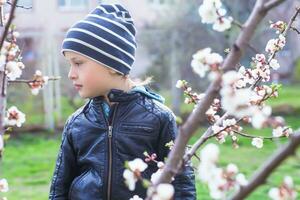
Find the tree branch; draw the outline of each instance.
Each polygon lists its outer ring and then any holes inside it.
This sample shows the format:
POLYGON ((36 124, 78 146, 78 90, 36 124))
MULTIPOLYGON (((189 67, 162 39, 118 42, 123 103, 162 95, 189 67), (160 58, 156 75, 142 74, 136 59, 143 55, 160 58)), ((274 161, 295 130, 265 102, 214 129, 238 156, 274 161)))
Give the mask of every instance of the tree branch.
MULTIPOLYGON (((34 80, 28 80, 22 79, 19 79, 15 80, 10 80, 7 82, 12 83, 31 83, 38 82, 40 81, 34 80)), ((62 77, 58 76, 55 76, 57 77, 49 77, 48 81, 49 80, 58 80, 62 77)))
POLYGON ((300 32, 296 27, 292 26, 291 27, 292 31, 293 30, 298 34, 300 34, 300 32))
POLYGON ((277 150, 277 152, 272 155, 257 171, 252 177, 248 184, 246 186, 242 186, 230 199, 233 200, 237 200, 244 199, 259 186, 265 183, 267 178, 268 178, 275 169, 287 158, 291 155, 295 154, 295 151, 300 144, 300 130, 299 130, 293 134, 291 134, 289 143, 277 150))
POLYGON ((13 20, 16 7, 17 1, 19 0, 14 0, 16 1, 13 1, 10 12, 8 21, 6 25, 5 26, 4 32, 2 34, 0 42, 0 49, 2 49, 2 47, 6 37, 7 37, 8 31, 12 22, 12 20, 13 20))
MULTIPOLYGON (((176 172, 178 172, 181 166, 183 156, 186 145, 197 129, 199 125, 199 123, 205 119, 205 113, 219 92, 221 87, 221 76, 219 75, 210 85, 206 91, 206 94, 203 100, 202 100, 194 111, 188 118, 186 122, 181 126, 179 128, 177 137, 175 141, 175 144, 172 149, 168 156, 168 158, 162 174, 158 180, 153 184, 156 185, 163 183, 169 183, 176 172)), ((242 55, 242 53, 253 35, 255 30, 257 26, 265 16, 269 9, 265 9, 263 6, 266 0, 257 0, 252 12, 247 20, 244 24, 240 34, 234 44, 232 49, 227 56, 223 64, 222 69, 225 71, 232 70, 238 63, 242 55)))
MULTIPOLYGON (((28 9, 32 9, 32 6, 28 7, 21 5, 16 5, 17 8, 28 9)), ((9 1, 7 1, 7 4, 11 5, 13 4, 9 1)))
POLYGON ((277 6, 283 2, 285 0, 271 0, 267 2, 266 2, 264 6, 264 9, 269 10, 277 6))
POLYGON ((235 133, 244 137, 249 138, 258 138, 267 139, 271 140, 279 138, 284 138, 287 136, 283 135, 282 135, 278 137, 271 136, 269 137, 262 136, 250 135, 242 132, 236 131, 234 131, 235 133))

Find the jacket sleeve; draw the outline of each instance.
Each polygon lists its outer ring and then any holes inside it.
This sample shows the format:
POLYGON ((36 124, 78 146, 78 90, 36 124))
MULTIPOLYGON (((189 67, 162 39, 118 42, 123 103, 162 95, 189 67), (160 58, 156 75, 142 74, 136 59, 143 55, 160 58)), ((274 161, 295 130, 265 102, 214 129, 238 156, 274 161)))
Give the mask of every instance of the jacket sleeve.
MULTIPOLYGON (((177 200, 196 200, 195 176, 194 171, 194 170, 191 165, 191 164, 190 160, 183 168, 183 170, 178 174, 174 177, 176 179, 171 183, 174 187, 175 191, 174 199, 177 200)), ((172 140, 175 141, 175 139, 177 135, 177 126, 175 118, 175 116, 172 111, 171 113, 168 113, 168 116, 162 126, 160 139, 159 146, 158 157, 160 160, 164 160, 168 155, 170 151, 169 147, 167 147, 164 145, 172 140)))
POLYGON ((64 127, 63 133, 62 136, 62 140, 57 158, 54 172, 50 188, 49 200, 67 200, 68 196, 69 188, 75 176, 75 170, 76 160, 74 150, 72 143, 71 136, 69 132, 69 123, 67 123, 71 120, 68 120, 68 121, 64 127))

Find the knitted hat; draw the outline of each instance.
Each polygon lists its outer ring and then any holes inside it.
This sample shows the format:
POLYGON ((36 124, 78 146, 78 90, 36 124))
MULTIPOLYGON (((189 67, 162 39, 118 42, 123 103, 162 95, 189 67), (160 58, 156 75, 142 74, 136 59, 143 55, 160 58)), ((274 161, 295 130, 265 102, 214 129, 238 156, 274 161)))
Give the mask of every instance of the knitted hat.
POLYGON ((97 7, 82 20, 75 23, 68 31, 62 45, 62 54, 66 51, 70 51, 78 53, 91 59, 124 75, 128 74, 135 59, 135 51, 137 47, 135 36, 136 30, 132 19, 128 11, 119 4, 102 4, 97 7))

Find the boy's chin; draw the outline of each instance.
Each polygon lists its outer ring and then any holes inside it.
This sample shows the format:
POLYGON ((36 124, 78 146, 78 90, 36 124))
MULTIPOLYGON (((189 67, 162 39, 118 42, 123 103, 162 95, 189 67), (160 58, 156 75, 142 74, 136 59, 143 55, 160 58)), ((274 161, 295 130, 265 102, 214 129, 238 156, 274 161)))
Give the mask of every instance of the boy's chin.
POLYGON ((80 97, 84 99, 88 98, 92 98, 90 97, 92 96, 79 91, 78 93, 80 97))
POLYGON ((88 99, 89 97, 89 99, 99 96, 98 94, 88 94, 81 92, 78 93, 80 97, 84 99, 88 99))

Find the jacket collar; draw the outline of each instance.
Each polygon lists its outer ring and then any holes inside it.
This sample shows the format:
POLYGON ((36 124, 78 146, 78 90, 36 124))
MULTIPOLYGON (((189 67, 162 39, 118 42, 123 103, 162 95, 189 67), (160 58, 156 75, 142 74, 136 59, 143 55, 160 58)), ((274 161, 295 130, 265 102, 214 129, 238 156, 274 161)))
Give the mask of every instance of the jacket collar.
MULTIPOLYGON (((124 91, 119 89, 111 89, 108 94, 108 98, 110 102, 126 102, 134 100, 143 95, 161 102, 162 103, 164 103, 165 99, 160 95, 152 91, 151 90, 149 87, 145 86, 136 86, 127 92, 124 91)), ((98 106, 105 101, 104 98, 104 96, 98 96, 91 99, 93 103, 94 104, 98 106)))

